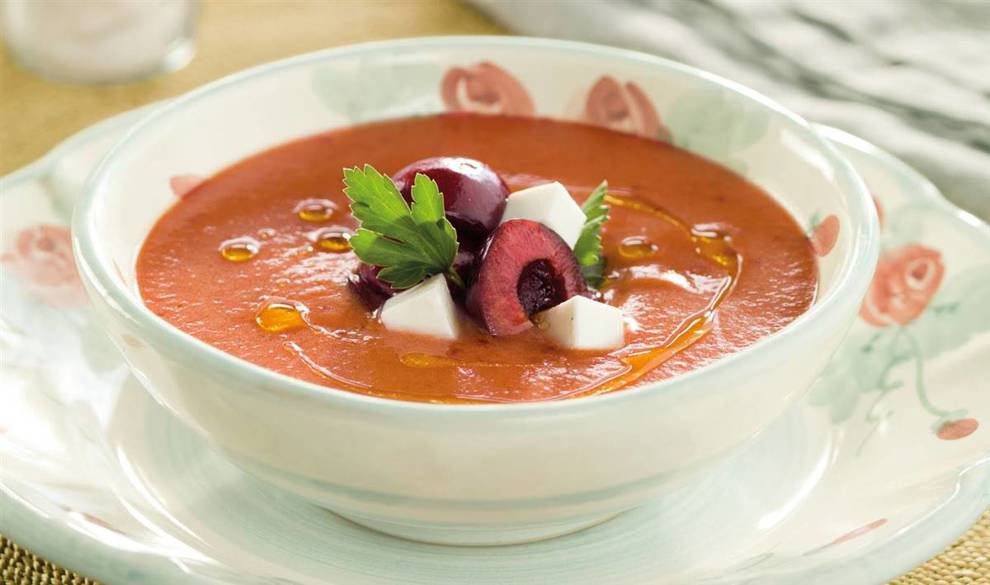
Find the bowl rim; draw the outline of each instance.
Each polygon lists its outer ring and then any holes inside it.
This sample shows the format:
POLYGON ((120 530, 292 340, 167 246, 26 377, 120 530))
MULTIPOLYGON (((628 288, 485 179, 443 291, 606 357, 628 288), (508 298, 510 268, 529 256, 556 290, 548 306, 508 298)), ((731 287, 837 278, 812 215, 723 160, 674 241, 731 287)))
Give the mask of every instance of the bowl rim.
POLYGON ((143 336, 155 339, 151 346, 163 344, 186 355, 206 370, 219 371, 226 379, 247 381, 271 394, 315 400, 325 405, 394 413, 407 413, 433 416, 549 413, 579 410, 623 403, 689 386, 755 362, 765 354, 781 353, 782 349, 800 346, 791 342, 805 331, 832 319, 847 295, 864 296, 879 253, 879 231, 876 211, 865 184, 846 159, 805 120, 764 95, 741 84, 697 68, 646 53, 590 43, 533 37, 464 35, 420 37, 353 44, 306 53, 252 67, 198 87, 156 108, 135 123, 104 157, 87 180, 72 216, 73 249, 82 277, 113 311, 137 327, 143 336), (849 198, 848 212, 853 220, 851 257, 839 273, 834 290, 786 326, 746 347, 703 366, 661 381, 605 394, 563 399, 507 403, 438 403, 409 401, 363 394, 302 380, 264 367, 225 352, 185 332, 151 312, 136 293, 116 280, 110 267, 103 264, 94 239, 93 218, 96 201, 122 153, 142 134, 159 126, 190 103, 231 86, 278 71, 354 55, 424 48, 454 48, 467 46, 478 48, 550 49, 635 62, 704 81, 744 97, 777 115, 793 130, 813 143, 834 172, 832 180, 849 198))

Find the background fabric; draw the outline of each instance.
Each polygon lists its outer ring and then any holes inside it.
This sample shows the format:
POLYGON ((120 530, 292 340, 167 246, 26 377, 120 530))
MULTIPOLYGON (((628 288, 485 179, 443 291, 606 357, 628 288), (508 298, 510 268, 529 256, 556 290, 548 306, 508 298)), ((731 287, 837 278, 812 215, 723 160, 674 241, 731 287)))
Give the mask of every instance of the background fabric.
POLYGON ((470 0, 473 4, 511 30, 521 34, 590 41, 649 52, 705 69, 752 87, 814 121, 829 124, 856 134, 897 154, 935 182, 952 201, 990 220, 990 0, 470 0))

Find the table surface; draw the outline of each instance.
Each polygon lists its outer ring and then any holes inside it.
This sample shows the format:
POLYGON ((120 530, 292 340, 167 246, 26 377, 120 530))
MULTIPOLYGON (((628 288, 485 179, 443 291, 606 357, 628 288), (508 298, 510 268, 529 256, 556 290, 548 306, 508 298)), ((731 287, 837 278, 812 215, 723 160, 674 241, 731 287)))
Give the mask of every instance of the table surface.
MULTIPOLYGON (((90 125, 113 114, 176 95, 217 78, 252 65, 318 49, 357 42, 400 37, 451 34, 498 34, 506 31, 470 7, 451 0, 203 0, 196 41, 198 53, 188 66, 177 72, 127 84, 94 86, 77 86, 48 82, 20 68, 5 50, 0 56, 0 177, 42 156, 61 140, 90 125)), ((894 585, 948 584, 953 583, 990 584, 990 511, 952 547, 922 566, 894 581, 894 585)), ((0 535, 0 582, 12 585, 74 583, 90 585, 94 582, 45 562, 0 535)))

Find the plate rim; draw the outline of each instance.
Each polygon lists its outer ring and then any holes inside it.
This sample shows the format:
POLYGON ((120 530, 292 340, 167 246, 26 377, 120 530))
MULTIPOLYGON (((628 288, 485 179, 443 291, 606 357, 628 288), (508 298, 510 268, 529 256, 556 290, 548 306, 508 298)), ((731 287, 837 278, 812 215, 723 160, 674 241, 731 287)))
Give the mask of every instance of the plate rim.
MULTIPOLYGON (((64 567, 110 584, 117 581, 180 584, 213 585, 223 581, 184 570, 185 560, 142 551, 115 548, 77 531, 51 517, 11 490, 9 485, 19 483, 15 479, 0 483, 0 515, 4 536, 64 567)), ((855 565, 827 563, 810 568, 799 576, 804 582, 829 583, 841 578, 844 582, 889 580, 909 571, 937 554, 973 525, 990 505, 990 452, 981 458, 959 468, 951 492, 920 519, 896 532, 876 548, 857 557, 855 565)), ((813 128, 841 150, 848 148, 880 160, 903 179, 917 186, 916 190, 954 221, 961 221, 990 239, 990 225, 946 199, 930 181, 898 158, 877 146, 850 133, 823 124, 812 124, 813 128)), ((0 195, 19 183, 30 181, 42 182, 55 169, 62 158, 102 135, 122 130, 163 103, 156 102, 106 118, 68 137, 39 159, 0 178, 0 195)))

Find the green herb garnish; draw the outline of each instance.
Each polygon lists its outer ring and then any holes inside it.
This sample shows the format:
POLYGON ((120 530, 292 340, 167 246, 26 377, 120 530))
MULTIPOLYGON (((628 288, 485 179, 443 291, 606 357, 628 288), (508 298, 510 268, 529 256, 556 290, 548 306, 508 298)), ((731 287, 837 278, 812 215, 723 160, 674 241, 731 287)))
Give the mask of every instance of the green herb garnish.
POLYGON ((609 216, 609 208, 604 202, 607 191, 607 181, 603 181, 592 192, 582 206, 586 219, 579 237, 574 248, 574 253, 581 268, 584 278, 592 287, 599 288, 602 282, 605 265, 605 259, 602 252, 601 231, 603 225, 609 216))
POLYGON ((443 196, 435 182, 425 175, 417 174, 411 191, 413 202, 410 207, 390 179, 366 163, 363 169, 357 167, 344 169, 345 194, 351 201, 351 214, 362 223, 350 240, 351 247, 363 262, 382 267, 377 277, 398 289, 409 288, 429 276, 442 273, 459 286, 465 286, 452 266, 459 247, 455 230, 445 216, 443 196))

